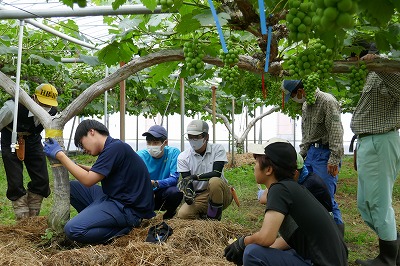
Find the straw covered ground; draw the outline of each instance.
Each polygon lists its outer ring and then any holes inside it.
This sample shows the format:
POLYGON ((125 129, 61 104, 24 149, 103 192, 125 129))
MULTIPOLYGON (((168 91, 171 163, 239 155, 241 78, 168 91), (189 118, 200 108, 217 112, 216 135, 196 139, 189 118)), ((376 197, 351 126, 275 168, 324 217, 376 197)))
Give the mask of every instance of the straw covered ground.
POLYGON ((173 229, 173 233, 165 243, 159 244, 145 242, 149 228, 161 221, 161 214, 151 220, 145 222, 142 227, 132 230, 130 234, 119 238, 106 245, 93 245, 80 246, 73 244, 68 246, 50 245, 43 240, 46 228, 46 217, 30 218, 10 226, 0 226, 0 265, 40 265, 49 266, 57 265, 61 266, 74 265, 109 265, 113 266, 122 265, 230 265, 223 256, 223 251, 229 240, 235 236, 249 233, 245 229, 238 225, 202 220, 191 221, 176 219, 171 219, 168 223, 173 229))
MULTIPOLYGON (((50 266, 85 265, 89 266, 100 265, 116 266, 123 265, 175 265, 232 265, 223 256, 223 251, 229 240, 239 235, 249 234, 249 230, 239 225, 225 222, 218 222, 202 220, 196 220, 190 221, 178 219, 172 219, 166 222, 174 231, 165 243, 159 244, 150 243, 145 241, 149 228, 161 222, 162 212, 152 219, 144 221, 141 227, 131 231, 129 235, 118 238, 105 245, 79 245, 75 243, 63 243, 59 241, 51 243, 46 237, 47 217, 41 216, 23 220, 13 225, 0 225, 0 265, 39 265, 50 266)), ((246 164, 254 162, 252 156, 243 155, 235 158, 235 166, 246 164)))

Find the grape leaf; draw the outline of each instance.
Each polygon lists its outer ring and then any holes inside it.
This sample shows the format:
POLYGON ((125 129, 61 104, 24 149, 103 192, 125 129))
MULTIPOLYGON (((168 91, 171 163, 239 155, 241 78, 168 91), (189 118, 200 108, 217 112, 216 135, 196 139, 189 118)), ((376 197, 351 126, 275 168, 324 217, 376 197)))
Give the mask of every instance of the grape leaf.
POLYGON ((156 9, 157 5, 157 1, 155 0, 142 0, 141 3, 142 1, 143 5, 152 11, 154 11, 156 9))
POLYGON ((192 32, 200 28, 201 26, 199 20, 193 18, 192 14, 188 14, 188 15, 183 16, 180 22, 176 27, 176 31, 183 34, 192 32))

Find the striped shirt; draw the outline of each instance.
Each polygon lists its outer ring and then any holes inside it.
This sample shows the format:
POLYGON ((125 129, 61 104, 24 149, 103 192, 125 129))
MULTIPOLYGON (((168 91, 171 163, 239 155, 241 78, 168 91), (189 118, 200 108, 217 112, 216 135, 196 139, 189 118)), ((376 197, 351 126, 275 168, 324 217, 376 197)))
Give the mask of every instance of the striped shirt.
POLYGON ((322 92, 318 88, 316 91, 316 100, 314 104, 310 105, 307 102, 303 103, 302 112, 302 142, 300 145, 300 153, 303 157, 306 156, 308 150, 311 144, 318 143, 328 145, 331 152, 328 164, 337 165, 339 164, 344 153, 343 140, 343 127, 341 121, 341 109, 339 103, 331 94, 322 92))
POLYGON ((369 72, 360 99, 353 114, 350 126, 352 130, 356 135, 365 134, 379 134, 400 128, 400 73, 369 72))

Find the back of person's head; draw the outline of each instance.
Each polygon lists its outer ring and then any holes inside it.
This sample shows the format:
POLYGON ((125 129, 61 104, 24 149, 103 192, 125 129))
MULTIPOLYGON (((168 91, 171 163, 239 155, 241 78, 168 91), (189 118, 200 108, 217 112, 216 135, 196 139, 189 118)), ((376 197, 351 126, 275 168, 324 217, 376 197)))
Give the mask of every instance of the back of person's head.
POLYGON ((255 158, 259 164, 260 169, 262 170, 269 166, 273 168, 275 175, 275 177, 278 181, 283 179, 290 178, 294 179, 295 172, 297 168, 297 152, 289 141, 284 139, 278 138, 272 138, 265 143, 249 145, 249 152, 253 153, 255 158))
POLYGON ((168 134, 165 128, 159 125, 154 125, 150 127, 148 131, 142 134, 142 136, 146 136, 146 141, 159 141, 163 142, 168 139, 168 134))
POLYGON ((87 120, 83 120, 78 126, 75 133, 74 140, 75 146, 78 147, 83 136, 86 136, 88 132, 92 129, 96 130, 98 132, 102 135, 107 136, 109 136, 109 132, 106 126, 100 122, 95 120, 89 119, 87 120))

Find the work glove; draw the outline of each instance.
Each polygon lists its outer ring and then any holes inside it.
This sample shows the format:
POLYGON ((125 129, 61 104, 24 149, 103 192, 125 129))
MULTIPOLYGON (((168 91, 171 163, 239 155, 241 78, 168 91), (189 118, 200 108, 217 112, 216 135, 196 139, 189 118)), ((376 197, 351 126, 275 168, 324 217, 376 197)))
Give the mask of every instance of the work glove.
POLYGON ((193 181, 193 180, 197 180, 197 175, 191 175, 189 176, 181 179, 181 180, 178 184, 178 189, 183 192, 184 196, 184 201, 187 203, 185 204, 191 205, 195 202, 194 201, 196 194, 194 190, 193 181))
POLYGON ((244 236, 241 236, 231 244, 225 248, 224 253, 224 258, 225 256, 227 260, 236 264, 237 265, 243 265, 243 256, 245 248, 244 240, 244 236))
POLYGON ((54 159, 56 159, 56 154, 61 151, 62 151, 62 149, 58 142, 55 140, 51 138, 48 138, 44 143, 44 153, 47 154, 45 155, 54 159))

